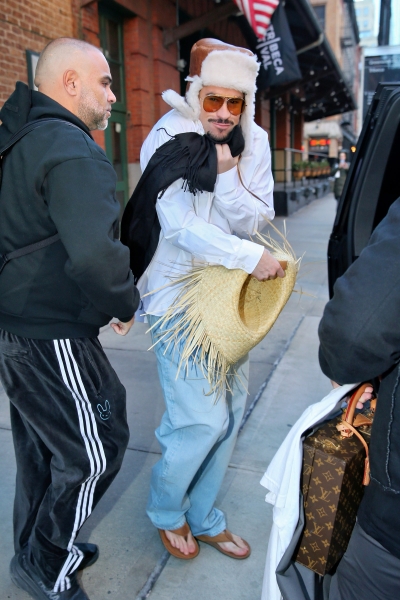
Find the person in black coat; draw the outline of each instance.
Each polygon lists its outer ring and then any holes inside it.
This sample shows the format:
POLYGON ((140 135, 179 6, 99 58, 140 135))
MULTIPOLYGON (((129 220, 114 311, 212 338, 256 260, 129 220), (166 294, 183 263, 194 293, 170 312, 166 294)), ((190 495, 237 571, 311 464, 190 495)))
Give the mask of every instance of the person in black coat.
POLYGON ((35 80, 39 91, 31 91, 21 82, 1 110, 0 148, 24 125, 33 121, 44 121, 14 145, 3 157, 0 197, 0 255, 5 254, 58 234, 59 239, 51 245, 7 262, 0 276, 0 377, 9 399, 17 472, 14 511, 14 555, 10 568, 12 581, 36 599, 87 600, 87 596, 77 581, 75 572, 95 562, 99 550, 92 544, 74 543, 78 532, 119 471, 129 437, 126 415, 126 392, 97 340, 99 328, 116 316, 119 321, 112 325, 117 334, 125 335, 132 325, 139 298, 129 266, 129 251, 118 239, 120 206, 116 198, 116 175, 104 152, 93 140, 90 130, 106 128, 115 97, 110 88, 111 76, 107 60, 97 48, 78 40, 61 38, 50 43, 40 55, 35 80))
POLYGON ((366 487, 359 510, 357 522, 347 550, 332 581, 330 600, 392 600, 400 597, 400 310, 400 197, 392 205, 387 215, 375 229, 368 244, 357 260, 335 284, 333 299, 327 304, 319 327, 320 345, 319 357, 322 370, 330 378, 339 384, 354 383, 379 378, 380 382, 376 412, 371 434, 370 451, 371 483, 366 487))

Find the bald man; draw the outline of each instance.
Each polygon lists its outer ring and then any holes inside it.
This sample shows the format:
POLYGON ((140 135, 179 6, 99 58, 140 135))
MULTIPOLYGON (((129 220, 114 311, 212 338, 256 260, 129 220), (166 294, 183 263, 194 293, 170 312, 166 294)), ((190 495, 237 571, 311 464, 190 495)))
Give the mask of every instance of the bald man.
POLYGON ((0 256, 40 241, 46 242, 40 248, 6 262, 0 276, 0 379, 9 398, 17 471, 14 511, 14 554, 9 571, 13 582, 37 600, 84 600, 88 598, 76 579, 76 571, 92 564, 99 554, 96 545, 75 542, 78 532, 118 472, 128 441, 125 390, 108 361, 97 338, 100 327, 117 317, 112 326, 116 334, 125 335, 130 329, 140 299, 129 266, 129 251, 118 240, 120 206, 115 197, 116 175, 104 152, 93 140, 90 130, 106 128, 115 97, 111 89, 110 69, 102 53, 93 46, 77 40, 62 38, 49 43, 40 56, 35 81, 39 91, 31 91, 21 82, 0 112, 0 149, 28 122, 36 127, 19 140, 3 157, 3 177, 0 192, 0 256))

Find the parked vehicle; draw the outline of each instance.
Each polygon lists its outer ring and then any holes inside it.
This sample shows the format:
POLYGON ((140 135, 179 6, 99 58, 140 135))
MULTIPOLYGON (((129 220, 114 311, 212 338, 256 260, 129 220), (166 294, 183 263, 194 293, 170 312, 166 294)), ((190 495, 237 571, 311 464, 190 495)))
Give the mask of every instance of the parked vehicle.
POLYGON ((338 205, 337 213, 328 247, 328 261, 329 293, 332 298, 334 283, 358 257, 368 242, 373 230, 385 216, 390 206, 400 195, 400 82, 379 84, 365 120, 358 143, 356 153, 352 161, 338 205))

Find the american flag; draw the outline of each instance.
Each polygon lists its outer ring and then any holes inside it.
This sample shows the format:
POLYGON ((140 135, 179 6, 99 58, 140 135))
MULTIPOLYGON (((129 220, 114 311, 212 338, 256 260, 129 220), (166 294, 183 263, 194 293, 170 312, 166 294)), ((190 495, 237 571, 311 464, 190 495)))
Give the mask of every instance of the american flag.
POLYGON ((272 15, 279 4, 279 0, 234 0, 237 5, 246 17, 258 38, 263 39, 269 26, 272 15))

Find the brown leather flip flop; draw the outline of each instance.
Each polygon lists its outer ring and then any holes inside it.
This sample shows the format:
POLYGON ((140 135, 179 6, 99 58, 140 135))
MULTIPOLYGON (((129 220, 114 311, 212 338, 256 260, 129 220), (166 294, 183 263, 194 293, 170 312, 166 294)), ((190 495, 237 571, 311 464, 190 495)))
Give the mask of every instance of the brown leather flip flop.
POLYGON ((247 541, 242 538, 242 541, 246 544, 248 548, 248 552, 244 555, 240 556, 228 551, 223 549, 218 543, 225 542, 233 542, 237 546, 236 542, 234 540, 230 531, 226 530, 216 536, 210 537, 212 536, 202 535, 196 536, 196 539, 210 545, 216 549, 220 552, 232 558, 236 559, 241 560, 245 559, 249 557, 251 553, 251 548, 247 541))
MULTIPOLYGON (((158 530, 161 540, 166 548, 170 554, 178 558, 186 560, 192 559, 196 557, 199 553, 200 549, 195 539, 194 540, 195 546, 196 544, 196 549, 193 553, 186 555, 176 548, 172 546, 166 535, 165 530, 159 529, 158 530)), ((189 527, 186 522, 182 527, 171 531, 175 534, 185 537, 191 532, 189 527)))

